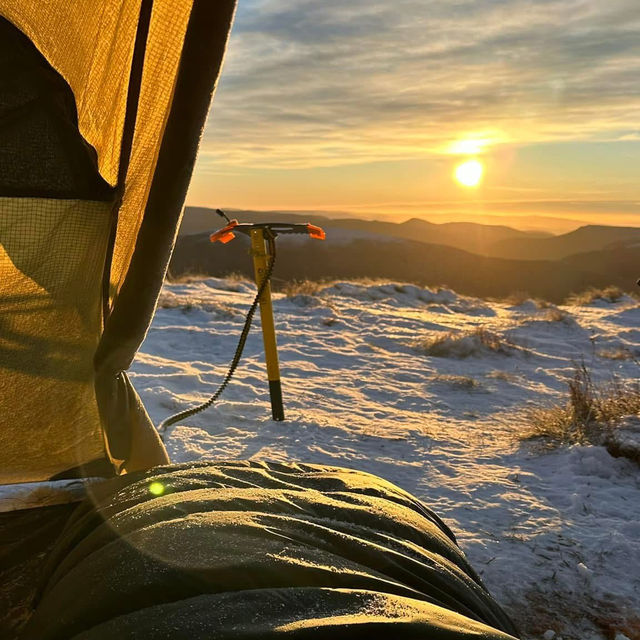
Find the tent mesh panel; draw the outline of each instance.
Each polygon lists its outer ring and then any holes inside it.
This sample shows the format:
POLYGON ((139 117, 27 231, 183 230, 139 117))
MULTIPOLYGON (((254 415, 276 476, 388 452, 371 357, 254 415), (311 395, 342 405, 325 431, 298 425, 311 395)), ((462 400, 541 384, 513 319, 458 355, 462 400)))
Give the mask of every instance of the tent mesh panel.
MULTIPOLYGON (((128 80, 141 0, 101 0, 98 11, 96 0, 77 0, 72 3, 57 1, 42 3, 26 3, 22 0, 0 0, 0 11, 26 34, 71 87, 78 107, 78 125, 80 133, 96 149, 100 174, 112 186, 117 180, 120 147, 125 116, 128 80)), ((122 283, 133 252, 172 99, 175 81, 193 0, 154 1, 146 48, 137 119, 144 126, 136 126, 130 163, 125 182, 125 195, 120 213, 112 270, 112 280, 118 288, 122 283)))
POLYGON ((33 2, 22 0, 0 0, 0 12, 24 33, 71 87, 77 105, 80 134, 97 150, 100 173, 111 186, 116 184, 129 76, 128 70, 131 62, 141 0, 52 0, 33 2))
POLYGON ((111 205, 107 203, 72 200, 17 198, 0 198, 0 479, 5 482, 46 479, 58 473, 104 456, 103 440, 93 386, 93 357, 100 335, 100 289, 111 205))

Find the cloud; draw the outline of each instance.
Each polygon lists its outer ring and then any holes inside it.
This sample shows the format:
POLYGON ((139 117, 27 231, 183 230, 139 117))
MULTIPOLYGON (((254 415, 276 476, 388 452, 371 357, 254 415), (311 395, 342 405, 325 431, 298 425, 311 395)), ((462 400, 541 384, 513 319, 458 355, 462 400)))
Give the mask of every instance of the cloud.
POLYGON ((622 139, 635 133, 640 116, 640 16, 636 0, 536 0, 348 0, 241 0, 212 120, 206 130, 200 166, 205 169, 208 163, 261 167, 306 167, 416 158, 439 154, 453 142, 467 137, 500 140, 516 144, 553 141, 622 139))

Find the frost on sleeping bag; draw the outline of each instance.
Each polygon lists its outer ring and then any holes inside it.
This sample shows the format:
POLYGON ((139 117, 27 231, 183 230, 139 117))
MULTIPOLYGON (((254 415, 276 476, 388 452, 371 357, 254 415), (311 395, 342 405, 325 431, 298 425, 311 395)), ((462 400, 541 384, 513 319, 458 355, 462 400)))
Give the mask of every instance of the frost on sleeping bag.
POLYGON ((518 635, 512 623, 488 593, 442 521, 423 504, 394 485, 368 474, 328 466, 242 462, 192 464, 164 467, 111 480, 93 489, 93 501, 84 502, 74 513, 50 557, 35 613, 21 636, 23 640, 171 639, 254 638, 397 638, 506 640, 518 635))

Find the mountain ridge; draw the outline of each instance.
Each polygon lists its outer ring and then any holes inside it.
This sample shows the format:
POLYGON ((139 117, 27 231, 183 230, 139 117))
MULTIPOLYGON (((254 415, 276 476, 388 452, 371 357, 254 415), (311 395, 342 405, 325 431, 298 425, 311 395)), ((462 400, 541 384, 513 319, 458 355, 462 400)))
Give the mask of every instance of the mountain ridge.
MULTIPOLYGON (((331 240, 338 241, 341 230, 356 231, 379 236, 381 241, 390 238, 397 238, 447 246, 464 250, 478 255, 496 258, 538 260, 558 260, 577 254, 606 249, 615 244, 631 244, 640 243, 640 228, 605 225, 585 225, 567 233, 556 235, 545 235, 538 232, 527 232, 504 225, 489 225, 471 222, 456 222, 436 223, 415 217, 399 223, 355 218, 331 218, 318 214, 303 215, 296 213, 237 211, 238 217, 249 222, 261 221, 270 218, 286 222, 297 222, 306 221, 323 226, 333 236, 331 240)), ((222 222, 212 209, 187 207, 180 235, 185 236, 222 226, 222 222)))
MULTIPOLYGON (((591 287, 603 288, 613 283, 631 292, 637 277, 635 265, 640 265, 640 248, 631 250, 623 270, 598 271, 600 267, 607 269, 610 262, 604 257, 599 262, 589 253, 584 260, 515 260, 482 256, 457 248, 395 238, 385 242, 369 238, 355 238, 343 244, 324 243, 312 240, 285 238, 279 242, 275 278, 282 281, 301 280, 327 280, 360 278, 389 279, 429 286, 445 285, 467 295, 501 298, 520 291, 555 302, 561 302, 570 294, 591 287)), ((218 276, 237 272, 252 277, 252 264, 247 254, 249 241, 243 235, 228 245, 212 245, 206 233, 179 238, 170 266, 173 277, 188 273, 199 273, 218 276)))

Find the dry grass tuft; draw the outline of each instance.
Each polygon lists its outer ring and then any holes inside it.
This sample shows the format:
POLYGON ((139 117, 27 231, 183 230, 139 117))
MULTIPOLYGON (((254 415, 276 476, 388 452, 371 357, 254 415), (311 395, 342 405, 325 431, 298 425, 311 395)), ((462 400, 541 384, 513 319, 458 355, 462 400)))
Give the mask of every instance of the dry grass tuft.
POLYGON ((231 291, 240 291, 241 289, 237 285, 250 283, 251 281, 248 277, 239 272, 232 272, 219 276, 212 276, 211 274, 195 271, 187 271, 180 274, 175 275, 169 272, 167 274, 166 281, 171 284, 187 284, 196 283, 214 277, 228 281, 228 286, 222 288, 231 291))
POLYGON ((164 309, 170 309, 177 308, 185 306, 187 302, 172 292, 163 290, 160 294, 158 298, 157 307, 164 309))
POLYGON ((242 273, 237 271, 233 271, 223 276, 223 277, 232 282, 239 283, 254 282, 248 277, 242 273))
POLYGON ((614 348, 602 349, 597 352, 597 355, 602 358, 621 361, 628 360, 636 360, 636 355, 633 351, 626 347, 620 346, 614 348))
POLYGON ((177 275, 172 274, 169 272, 167 273, 166 282, 173 284, 187 284, 200 281, 206 279, 211 276, 207 274, 202 272, 191 271, 187 271, 177 275))
POLYGON ((214 302, 202 299, 197 296, 176 295, 175 293, 168 291, 163 291, 159 297, 158 302, 158 307, 164 309, 180 309, 184 313, 190 313, 194 311, 200 310, 215 314, 220 319, 230 319, 240 314, 240 312, 227 304, 214 302))
POLYGON ((469 376, 453 375, 439 375, 434 379, 434 383, 440 383, 445 384, 455 389, 471 391, 480 389, 482 386, 480 382, 474 378, 469 376))
POLYGON ((529 293, 525 291, 515 291, 505 297, 499 298, 490 298, 488 300, 512 306, 520 306, 532 301, 538 309, 556 308, 553 303, 543 299, 534 297, 529 293))
POLYGON ((487 298, 488 301, 502 304, 514 307, 519 307, 528 303, 529 305, 533 304, 537 309, 542 310, 548 309, 552 310, 557 309, 557 306, 553 303, 547 300, 533 296, 525 291, 515 291, 505 297, 491 297, 487 298))
POLYGON ((514 373, 509 372, 501 370, 493 370, 487 374, 487 377, 498 380, 511 383, 518 381, 518 376, 514 373))
POLYGON ((463 358, 486 355, 488 352, 506 355, 512 355, 516 346, 503 337, 490 331, 484 327, 480 326, 470 331, 464 332, 453 332, 443 333, 414 341, 411 345, 418 352, 432 357, 455 358, 463 358))
POLYGON ((616 286, 610 286, 603 289, 599 289, 591 287, 580 293, 573 294, 569 295, 564 303, 568 305, 583 306, 591 304, 598 300, 614 303, 621 301, 626 294, 623 290, 616 286))
POLYGON ((570 323, 572 319, 569 313, 560 309, 556 307, 548 307, 544 313, 541 317, 542 320, 548 322, 557 322, 570 323))
POLYGON ((302 295, 307 296, 312 296, 316 295, 324 285, 320 282, 306 279, 304 280, 295 280, 286 282, 283 286, 282 290, 287 298, 291 298, 302 295))
MULTIPOLYGON (((558 635, 553 637, 569 640, 578 640, 578 636, 561 633, 561 628, 575 626, 579 628, 587 621, 602 633, 598 636, 612 640, 622 634, 631 639, 640 638, 640 616, 622 603, 618 603, 615 599, 608 599, 596 596, 588 587, 580 585, 575 589, 565 589, 554 571, 551 578, 546 580, 547 584, 537 584, 529 589, 518 604, 512 603, 509 609, 519 627, 527 630, 527 637, 542 638, 547 629, 557 630, 558 635)), ((548 562, 549 552, 538 552, 541 558, 548 562)), ((583 558, 574 550, 571 554, 576 562, 583 558)), ((558 560, 564 556, 558 554, 558 560)), ((580 640, 585 637, 581 635, 580 640)))
POLYGON ((532 296, 528 292, 524 291, 515 291, 505 297, 497 300, 500 302, 513 306, 519 306, 532 299, 532 296))
POLYGON ((218 281, 217 288, 228 291, 237 292, 243 291, 247 285, 252 285, 252 281, 247 277, 241 273, 237 272, 232 272, 219 276, 213 276, 210 274, 194 271, 189 271, 176 275, 168 273, 165 281, 170 284, 188 284, 197 283, 215 277, 218 281))
POLYGON ((524 323, 528 324, 532 323, 545 322, 557 323, 560 322, 569 325, 573 324, 575 322, 570 313, 552 305, 546 307, 542 307, 543 311, 531 314, 524 318, 524 323))
POLYGON ((598 385, 593 381, 591 373, 584 363, 576 366, 572 377, 568 382, 569 397, 566 403, 544 408, 531 409, 527 415, 531 429, 523 435, 525 439, 541 438, 551 445, 572 444, 602 444, 611 430, 626 417, 640 413, 640 383, 624 384, 616 377, 606 384, 598 385))

